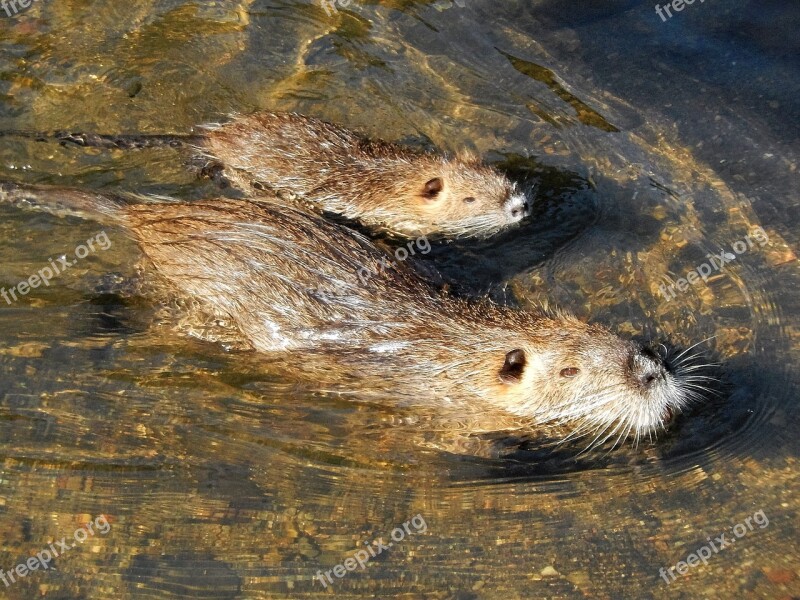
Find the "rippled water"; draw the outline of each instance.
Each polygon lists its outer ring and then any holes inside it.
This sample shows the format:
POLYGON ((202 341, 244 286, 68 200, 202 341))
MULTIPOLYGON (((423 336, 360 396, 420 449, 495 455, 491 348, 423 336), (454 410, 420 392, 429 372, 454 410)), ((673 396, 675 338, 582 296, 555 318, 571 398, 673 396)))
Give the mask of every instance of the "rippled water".
MULTIPOLYGON (((473 439, 377 403, 359 404, 271 375, 267 364, 180 338, 153 326, 155 307, 113 289, 132 275, 138 250, 121 232, 108 230, 111 248, 88 255, 53 282, 9 306, 0 301, 0 567, 6 572, 93 522, 97 533, 42 568, 0 585, 0 598, 297 598, 332 595, 344 598, 788 598, 800 596, 797 498, 799 311, 797 142, 799 118, 798 10, 789 1, 694 3, 663 23, 651 4, 630 0, 600 2, 359 2, 326 13, 319 5, 290 1, 38 0, 21 15, 0 18, 0 129, 186 133, 196 124, 262 108, 309 113, 383 137, 450 149, 473 148, 523 181, 538 184, 537 218, 523 228, 486 243, 440 244, 428 257, 448 278, 519 305, 554 302, 632 336, 701 347, 722 364, 720 394, 682 415, 668 436, 588 457, 523 445, 503 459, 479 458, 476 448, 499 440, 473 439), (410 528, 399 542, 325 589, 314 578, 419 514, 425 531, 410 528), (658 286, 679 280, 724 250, 736 256, 723 269, 666 299, 658 286), (658 573, 710 546, 722 534, 736 541, 668 584, 658 573), (768 240, 736 254, 759 227, 768 240), (98 529, 97 516, 106 515, 109 529, 98 529)), ((186 172, 178 150, 105 151, 68 148, 5 137, 0 139, 1 179, 202 197, 211 191, 186 172)), ((99 233, 97 224, 0 208, 0 285, 8 288, 99 233)))

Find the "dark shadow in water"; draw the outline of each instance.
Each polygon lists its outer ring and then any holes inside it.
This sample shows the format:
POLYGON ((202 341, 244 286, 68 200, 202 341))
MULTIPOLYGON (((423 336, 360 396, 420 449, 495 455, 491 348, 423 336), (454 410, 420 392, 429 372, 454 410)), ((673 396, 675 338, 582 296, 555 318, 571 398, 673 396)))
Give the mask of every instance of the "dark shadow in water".
POLYGON ((743 10, 737 10, 735 14, 738 18, 736 22, 730 23, 723 29, 725 35, 735 39, 741 45, 748 45, 772 57, 779 56, 797 66, 797 57, 800 52, 800 37, 796 34, 800 27, 800 14, 793 3, 782 0, 751 0, 743 10), (776 30, 784 32, 789 35, 776 35, 776 30))
POLYGON ((72 320, 72 332, 76 338, 102 338, 106 339, 125 337, 143 333, 150 329, 156 304, 153 300, 141 295, 142 282, 137 276, 129 276, 122 273, 106 273, 97 280, 92 291, 86 294, 84 303, 77 308, 81 317, 72 320))
POLYGON ((786 430, 773 422, 774 412, 777 406, 770 400, 788 395, 785 390, 797 387, 784 370, 778 369, 771 365, 753 361, 751 356, 744 355, 731 358, 724 364, 720 372, 721 382, 718 387, 721 397, 709 397, 704 403, 695 403, 681 415, 676 425, 676 435, 666 440, 661 449, 661 455, 664 460, 686 462, 711 451, 740 456, 748 455, 755 458, 775 455, 781 443, 780 434, 786 430))
POLYGON ((126 300, 113 294, 104 294, 89 298, 85 309, 88 313, 85 319, 78 320, 80 331, 75 333, 83 337, 106 336, 112 335, 119 336, 131 335, 145 330, 141 327, 136 327, 128 318, 129 312, 126 300))
POLYGON ((561 27, 578 28, 583 25, 594 24, 621 14, 643 3, 643 0, 584 0, 576 2, 563 2, 559 0, 546 0, 536 3, 532 11, 537 18, 555 28, 561 27))

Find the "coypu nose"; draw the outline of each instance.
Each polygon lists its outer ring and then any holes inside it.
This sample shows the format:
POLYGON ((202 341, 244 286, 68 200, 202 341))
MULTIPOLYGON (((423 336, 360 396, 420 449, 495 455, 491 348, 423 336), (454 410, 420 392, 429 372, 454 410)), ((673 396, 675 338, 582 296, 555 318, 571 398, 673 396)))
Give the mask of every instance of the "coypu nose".
POLYGON ((631 364, 633 377, 643 388, 648 388, 655 382, 664 378, 666 373, 665 367, 661 359, 652 349, 644 347, 635 352, 632 358, 631 364))
POLYGON ((506 213, 515 221, 518 221, 531 214, 531 205, 525 195, 521 194, 515 194, 510 196, 506 203, 505 208, 506 213))
POLYGON ((655 381, 661 377, 663 373, 660 367, 659 368, 649 369, 640 375, 639 380, 643 386, 648 387, 655 381))

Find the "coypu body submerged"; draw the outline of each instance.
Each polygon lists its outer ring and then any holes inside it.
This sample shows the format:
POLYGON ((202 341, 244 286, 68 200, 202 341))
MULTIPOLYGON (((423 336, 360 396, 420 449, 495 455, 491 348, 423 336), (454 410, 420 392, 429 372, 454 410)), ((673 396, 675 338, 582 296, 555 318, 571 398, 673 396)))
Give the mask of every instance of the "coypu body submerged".
POLYGON ((328 376, 319 366, 320 360, 352 375, 366 374, 383 378, 398 397, 415 396, 440 406, 456 401, 476 411, 492 408, 529 419, 533 425, 560 424, 577 431, 606 432, 608 436, 642 435, 656 430, 693 395, 692 380, 635 342, 624 340, 599 325, 586 324, 565 313, 523 312, 482 300, 459 299, 438 290, 404 262, 384 270, 386 254, 361 234, 271 199, 128 204, 95 194, 73 191, 58 192, 2 186, 0 199, 47 206, 61 205, 70 211, 124 227, 138 242, 151 268, 169 294, 192 301, 198 323, 213 320, 229 324, 244 346, 263 353, 287 353, 296 371, 314 380, 328 376), (375 274, 365 282, 358 274, 365 266, 375 274), (321 281, 333 292, 318 293, 321 281))

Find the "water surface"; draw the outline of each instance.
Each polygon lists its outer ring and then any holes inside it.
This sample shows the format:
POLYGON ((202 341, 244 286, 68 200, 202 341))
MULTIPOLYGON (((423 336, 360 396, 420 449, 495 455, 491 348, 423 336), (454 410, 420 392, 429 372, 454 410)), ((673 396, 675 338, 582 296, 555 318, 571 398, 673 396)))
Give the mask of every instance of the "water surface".
MULTIPOLYGON (((631 336, 702 348, 722 363, 720 397, 692 407, 666 436, 590 456, 523 446, 504 458, 482 458, 475 449, 491 443, 437 430, 424 416, 318 392, 274 375, 258 360, 180 338, 157 326, 157 308, 119 290, 134 273, 137 249, 120 231, 107 230, 112 247, 89 255, 52 282, 8 306, 0 299, 0 567, 6 571, 105 514, 111 527, 1 589, 0 598, 455 598, 788 598, 800 596, 797 498, 799 313, 797 140, 799 116, 798 9, 787 1, 695 3, 665 22, 644 2, 429 2, 406 0, 353 2, 329 14, 319 5, 296 1, 40 0, 22 14, 0 20, 0 129, 181 133, 234 112, 296 109, 383 137, 452 150, 471 148, 538 189, 537 219, 489 243, 440 244, 428 257, 446 276, 511 303, 555 303, 631 336), (418 515, 427 525, 326 588, 314 578, 418 515), (675 282, 724 250, 737 256, 718 271, 667 299, 658 287, 675 282), (659 574, 722 535, 736 541, 668 584, 659 574), (769 241, 736 254, 735 246, 760 229, 769 241)), ((84 150, 0 137, 1 179, 202 198, 212 191, 184 170, 184 156, 175 150, 119 151, 84 150)), ((0 207, 0 285, 8 288, 102 231, 99 225, 0 207)))

